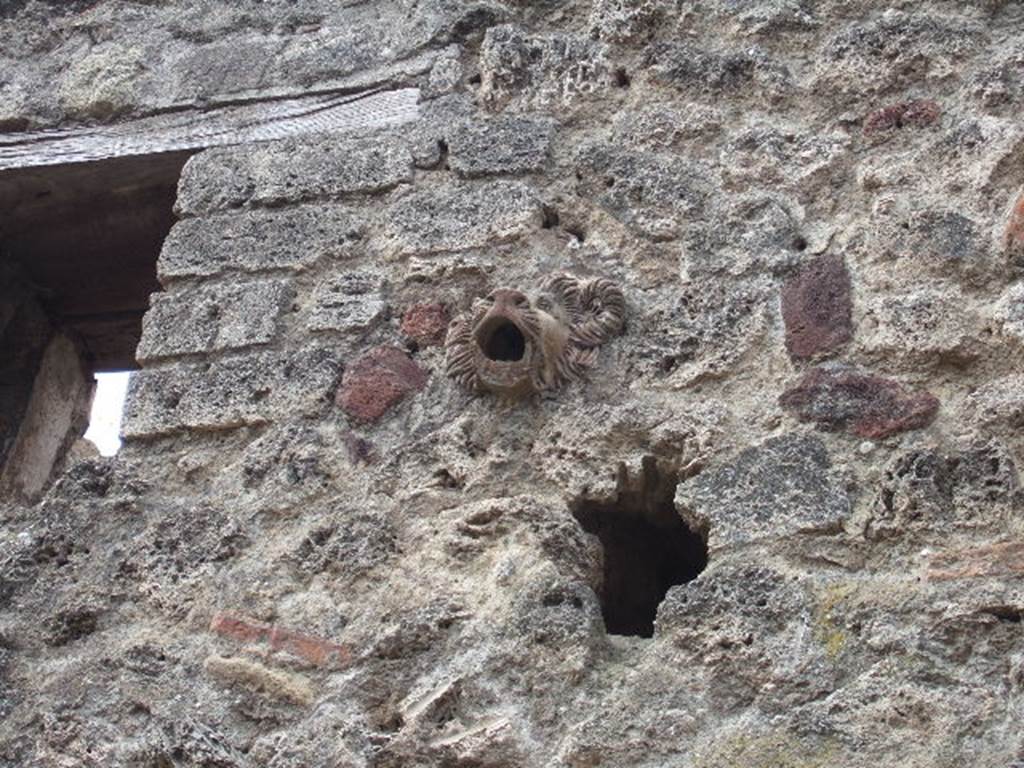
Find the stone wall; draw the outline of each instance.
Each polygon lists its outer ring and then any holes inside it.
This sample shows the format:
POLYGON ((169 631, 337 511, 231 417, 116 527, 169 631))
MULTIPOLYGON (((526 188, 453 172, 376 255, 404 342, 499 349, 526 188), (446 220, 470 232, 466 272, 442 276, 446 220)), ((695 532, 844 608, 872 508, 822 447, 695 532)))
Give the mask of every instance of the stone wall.
POLYGON ((16 3, 4 14, 3 125, 36 128, 69 121, 125 119, 186 103, 343 86, 420 87, 420 117, 402 126, 211 150, 192 156, 180 177, 174 225, 157 262, 161 288, 145 316, 119 456, 72 462, 39 504, 3 506, 0 535, 0 766, 274 766, 1012 766, 1024 760, 1024 501, 1016 467, 1024 457, 1024 89, 1024 11, 1017 2, 711 2, 545 0, 541 2, 161 3, 16 3), (467 392, 444 374, 447 324, 496 287, 535 292, 558 272, 614 279, 626 297, 626 328, 601 347, 582 380, 516 403, 467 392), (686 529, 706 544, 707 568, 660 601, 651 638, 606 633, 610 553, 580 510, 645 514, 667 494, 686 529))

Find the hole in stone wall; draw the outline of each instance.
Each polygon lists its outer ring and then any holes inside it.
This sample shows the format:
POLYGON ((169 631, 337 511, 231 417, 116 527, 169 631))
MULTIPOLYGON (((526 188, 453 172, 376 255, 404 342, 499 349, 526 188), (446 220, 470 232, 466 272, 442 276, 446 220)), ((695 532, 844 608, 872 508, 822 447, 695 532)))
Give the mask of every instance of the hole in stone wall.
POLYGON ((645 457, 638 477, 629 478, 624 467, 620 469, 617 494, 611 500, 579 500, 571 504, 571 511, 586 532, 596 535, 602 546, 604 558, 603 584, 599 595, 607 633, 648 638, 653 636, 657 609, 670 587, 692 581, 707 565, 706 535, 690 528, 676 510, 674 503, 675 490, 679 480, 677 473, 664 469, 654 457, 645 457))
POLYGON ((129 371, 101 373, 95 375, 96 386, 90 413, 89 425, 84 435, 85 439, 93 443, 102 456, 114 456, 121 447, 120 429, 130 375, 129 371))

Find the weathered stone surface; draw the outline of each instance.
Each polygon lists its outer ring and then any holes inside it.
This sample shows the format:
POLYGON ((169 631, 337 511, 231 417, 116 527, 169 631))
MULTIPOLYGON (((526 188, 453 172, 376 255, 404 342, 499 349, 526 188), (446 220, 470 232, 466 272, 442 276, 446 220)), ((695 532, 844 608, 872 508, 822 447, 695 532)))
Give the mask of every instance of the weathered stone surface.
POLYGON ((911 365, 932 365, 947 364, 965 366, 977 359, 984 349, 978 334, 978 318, 954 292, 924 289, 907 294, 876 297, 865 302, 863 323, 858 325, 858 344, 871 358, 888 362, 899 360, 911 365))
POLYGON ((213 364, 142 370, 132 377, 125 412, 122 433, 129 438, 150 437, 186 430, 222 430, 266 423, 278 417, 317 413, 324 408, 337 379, 340 366, 332 351, 317 347, 309 347, 285 353, 263 353, 219 361, 213 364))
POLYGON ((709 192, 708 184, 700 166, 677 157, 651 153, 625 151, 610 145, 597 144, 583 147, 577 158, 581 176, 576 189, 582 198, 594 201, 636 232, 655 240, 673 239, 681 233, 686 222, 701 212, 709 192))
POLYGON ((360 422, 375 422, 390 409, 409 395, 422 389, 425 385, 429 374, 411 359, 403 350, 393 347, 377 347, 367 352, 346 368, 337 396, 337 403, 353 419, 360 422))
POLYGON ((1024 192, 1022 192, 1014 203, 1007 221, 1003 237, 1004 246, 1008 260, 1011 266, 1019 269, 1024 267, 1024 192))
POLYGON ((1002 426, 1014 429, 1024 428, 1024 374, 1014 374, 990 382, 973 392, 970 399, 973 414, 979 423, 991 426, 1002 426))
POLYGON ((825 447, 817 438, 793 433, 775 438, 741 452, 737 457, 717 468, 708 470, 677 487, 676 506, 708 533, 709 550, 718 550, 767 539, 782 539, 800 533, 822 533, 838 531, 851 512, 850 501, 842 484, 830 471, 831 463, 825 447))
POLYGON ((670 86, 688 93, 719 93, 766 86, 770 92, 780 93, 788 87, 789 75, 784 69, 772 63, 764 52, 756 48, 726 53, 720 53, 704 50, 688 43, 672 43, 656 43, 645 51, 644 66, 654 82, 670 86))
POLYGON ((325 205, 306 205, 282 210, 247 210, 183 220, 175 225, 164 242, 158 263, 158 274, 163 281, 186 277, 217 275, 227 271, 254 272, 279 269, 304 270, 322 259, 346 259, 362 252, 367 227, 365 221, 354 216, 351 211, 341 206, 325 205))
POLYGON ((267 206, 309 201, 333 200, 349 195, 381 192, 412 179, 413 163, 409 147, 397 139, 380 137, 360 138, 344 137, 285 141, 240 148, 219 148, 200 153, 188 161, 182 173, 175 211, 184 217, 248 205, 267 206))
POLYGON ((482 184, 457 183, 411 193, 395 203, 386 213, 382 246, 386 251, 399 256, 420 255, 477 248, 509 241, 540 227, 543 217, 540 203, 531 189, 520 182, 496 181, 482 184))
POLYGON ((488 119, 475 116, 454 127, 448 136, 449 166, 460 176, 467 178, 496 174, 520 174, 541 170, 548 161, 551 142, 554 131, 554 123, 549 120, 508 116, 502 116, 488 119))
POLYGON ((367 271, 341 273, 330 277, 317 284, 313 294, 313 306, 308 319, 308 329, 315 331, 363 331, 375 325, 386 316, 388 307, 382 293, 383 283, 379 275, 367 271))
POLYGON ((870 113, 864 120, 863 131, 865 135, 879 134, 906 127, 918 128, 925 127, 934 123, 938 120, 941 114, 941 107, 933 100, 922 99, 902 102, 881 108, 870 113))
POLYGON ((439 303, 418 304, 408 308, 404 313, 401 324, 402 333, 421 347, 437 346, 443 343, 446 335, 450 318, 445 307, 439 303))
POLYGON ((197 289, 156 294, 143 321, 143 335, 136 353, 141 363, 179 355, 221 351, 268 344, 274 339, 279 327, 279 318, 289 304, 294 292, 287 280, 267 280, 247 283, 222 283, 203 286, 197 289))
POLYGON ((589 25, 595 38, 609 42, 624 43, 642 41, 656 32, 660 25, 666 23, 673 16, 674 6, 666 0, 596 0, 590 9, 589 25))
POLYGON ((486 101, 495 106, 503 106, 514 99, 538 107, 556 108, 567 106, 581 97, 607 89, 612 81, 606 46, 583 37, 561 34, 534 36, 513 25, 500 25, 487 30, 481 49, 480 62, 482 81, 481 93, 486 101))
POLYGON ((797 361, 834 353, 853 337, 851 283, 844 259, 839 255, 824 255, 809 262, 783 286, 781 295, 782 313, 786 330, 786 347, 791 357, 797 361))
POLYGON ((894 380, 842 367, 812 369, 796 384, 781 395, 779 401, 783 408, 794 413, 800 421, 815 423, 828 430, 845 430, 862 437, 880 439, 904 431, 923 428, 933 421, 938 411, 940 401, 928 392, 910 391, 894 380))
POLYGON ((984 529, 1002 533, 1005 525, 1004 512, 1015 503, 1019 510, 1024 500, 1019 494, 1019 478, 1013 458, 1001 444, 991 441, 977 443, 949 454, 926 448, 912 450, 894 457, 886 468, 865 529, 865 536, 873 540, 915 536, 948 538, 957 528, 984 529))

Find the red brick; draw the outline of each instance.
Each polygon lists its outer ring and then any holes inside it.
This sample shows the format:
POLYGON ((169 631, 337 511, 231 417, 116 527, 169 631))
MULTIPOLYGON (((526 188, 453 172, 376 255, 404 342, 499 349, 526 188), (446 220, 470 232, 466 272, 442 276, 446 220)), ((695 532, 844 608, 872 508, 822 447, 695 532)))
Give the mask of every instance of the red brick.
POLYGON ((270 643, 271 649, 277 651, 282 650, 318 666, 324 666, 331 663, 346 664, 351 660, 351 653, 348 647, 325 640, 321 638, 274 626, 270 636, 270 643))
POLYGON ((787 351, 794 360, 803 360, 833 352, 853 337, 851 281, 842 255, 819 256, 802 267, 800 272, 786 283, 782 290, 782 312, 785 325, 787 351))
POLYGON ((346 369, 336 398, 337 402, 350 417, 360 422, 374 422, 409 394, 421 390, 427 381, 428 373, 412 360, 400 348, 383 346, 372 349, 359 358, 346 369))
POLYGON ((877 110, 869 114, 865 119, 863 129, 865 136, 904 127, 924 127, 935 122, 941 114, 941 109, 937 102, 930 100, 913 100, 888 106, 877 110))
POLYGON ((444 306, 439 303, 413 305, 405 313, 402 320, 401 329, 403 333, 422 347, 439 345, 444 342, 449 322, 449 316, 444 306))
POLYGON ((225 613, 217 613, 213 618, 210 625, 210 631, 241 642, 258 642, 268 639, 272 628, 267 625, 249 621, 240 617, 225 613))
POLYGON ((247 643, 268 643, 271 650, 285 652, 318 666, 347 664, 351 659, 351 652, 348 647, 316 636, 281 627, 259 623, 228 613, 217 613, 213 618, 210 625, 210 631, 235 641, 247 643))
POLYGON ((1004 542, 954 551, 938 553, 931 558, 927 575, 930 580, 948 580, 992 577, 997 578, 1024 577, 1024 542, 1004 542))
POLYGON ((928 392, 907 390, 896 381, 845 368, 816 368, 808 372, 795 386, 784 392, 779 401, 783 408, 795 414, 800 421, 813 422, 829 430, 845 430, 861 437, 879 439, 901 432, 924 427, 933 422, 939 407, 939 400, 928 392))

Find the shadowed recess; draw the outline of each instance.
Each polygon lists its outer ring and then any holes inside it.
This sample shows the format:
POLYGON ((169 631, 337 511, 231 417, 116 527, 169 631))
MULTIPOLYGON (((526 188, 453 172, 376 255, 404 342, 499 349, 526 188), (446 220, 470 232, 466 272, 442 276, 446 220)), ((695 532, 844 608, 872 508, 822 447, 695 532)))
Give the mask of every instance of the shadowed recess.
POLYGON ((707 541, 701 533, 690 529, 674 507, 674 496, 678 479, 675 473, 662 471, 653 457, 645 457, 638 477, 630 478, 621 467, 616 497, 608 500, 579 500, 571 505, 572 512, 585 531, 596 536, 602 545, 604 561, 603 585, 599 594, 607 633, 648 638, 653 636, 656 612, 670 587, 693 580, 707 565, 707 541))

